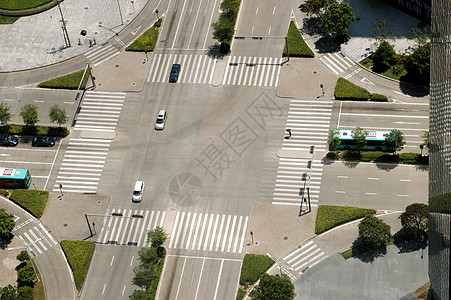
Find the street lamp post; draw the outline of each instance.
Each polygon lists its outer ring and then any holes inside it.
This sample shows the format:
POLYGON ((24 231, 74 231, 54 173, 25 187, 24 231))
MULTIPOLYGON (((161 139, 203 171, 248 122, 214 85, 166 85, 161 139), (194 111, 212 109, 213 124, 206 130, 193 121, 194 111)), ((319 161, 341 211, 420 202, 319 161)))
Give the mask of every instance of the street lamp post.
POLYGON ((57 5, 61 16, 62 24, 62 29, 65 42, 66 46, 67 47, 71 47, 71 42, 70 44, 69 36, 67 31, 65 22, 60 5, 61 0, 58 0, 57 5))
POLYGON ((119 0, 117 0, 117 2, 119 10, 121 21, 121 25, 125 24, 123 23, 123 19, 121 10, 119 2, 119 0))

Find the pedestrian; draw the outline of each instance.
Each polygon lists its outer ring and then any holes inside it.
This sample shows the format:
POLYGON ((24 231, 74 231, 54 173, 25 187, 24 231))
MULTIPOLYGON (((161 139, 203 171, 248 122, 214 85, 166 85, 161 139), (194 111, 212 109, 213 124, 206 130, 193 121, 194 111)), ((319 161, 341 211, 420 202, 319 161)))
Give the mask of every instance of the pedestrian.
POLYGON ((78 45, 82 45, 80 38, 78 38, 78 45))
POLYGON ((287 129, 287 131, 290 137, 291 137, 291 129, 287 129))

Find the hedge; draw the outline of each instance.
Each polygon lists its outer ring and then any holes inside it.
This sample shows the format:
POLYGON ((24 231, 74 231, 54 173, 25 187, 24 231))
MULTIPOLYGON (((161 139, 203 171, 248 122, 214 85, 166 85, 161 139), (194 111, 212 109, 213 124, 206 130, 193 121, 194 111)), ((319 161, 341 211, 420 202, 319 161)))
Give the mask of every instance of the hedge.
POLYGON ((336 85, 334 95, 336 100, 350 100, 367 101, 370 97, 371 94, 365 89, 356 85, 353 83, 341 77, 339 77, 336 85))
MULTIPOLYGON (((288 53, 290 57, 314 57, 314 53, 309 47, 304 40, 298 29, 293 21, 291 21, 287 35, 287 40, 289 49, 288 53)), ((287 49, 285 44, 283 52, 283 56, 286 57, 287 55, 287 49)))
POLYGON ((33 136, 38 135, 56 137, 66 137, 70 132, 66 127, 46 126, 31 126, 25 125, 12 124, 0 126, 0 132, 7 132, 14 135, 22 135, 33 136))
POLYGON ((17 204, 26 210, 30 213, 37 218, 40 218, 43 214, 48 198, 49 192, 45 191, 35 190, 17 189, 12 192, 10 196, 10 200, 17 204))
POLYGON ((348 222, 354 220, 365 217, 367 215, 374 214, 377 212, 373 209, 367 209, 355 207, 345 206, 319 205, 315 227, 315 234, 319 234, 337 226, 348 222))
POLYGON ((373 93, 370 98, 370 101, 385 102, 389 101, 388 100, 388 98, 384 95, 379 94, 375 93, 373 93))
POLYGON ((412 152, 396 154, 390 154, 385 152, 373 151, 363 151, 359 152, 354 150, 345 150, 341 152, 337 151, 331 151, 326 154, 326 158, 333 160, 360 161, 364 162, 387 163, 413 164, 416 165, 428 165, 429 161, 429 156, 423 156, 418 153, 412 153, 412 152))
POLYGON ((94 242, 87 241, 69 240, 62 240, 61 245, 66 256, 73 273, 77 290, 81 290, 83 286, 90 265, 94 250, 95 246, 94 242))
POLYGON ((159 30, 156 28, 161 27, 162 20, 161 18, 155 22, 153 26, 146 31, 139 37, 130 45, 124 50, 129 51, 139 51, 144 52, 142 51, 152 52, 154 49, 156 45, 158 38, 159 30))
POLYGON ((246 254, 243 261, 240 278, 240 284, 245 287, 249 285, 254 284, 260 277, 274 262, 272 259, 265 255, 250 254, 246 254))
POLYGON ((166 255, 166 250, 163 246, 159 248, 163 250, 159 254, 160 258, 154 267, 155 272, 150 284, 149 288, 146 290, 148 291, 150 295, 150 299, 155 299, 156 294, 159 282, 163 268, 166 255))
MULTIPOLYGON (((43 82, 38 84, 38 87, 45 88, 59 89, 63 89, 76 90, 79 86, 85 69, 72 73, 43 82)), ((82 84, 81 89, 85 88, 90 75, 90 70, 88 69, 85 75, 84 80, 84 84, 82 84)))
POLYGON ((5 196, 3 197, 8 197, 8 193, 9 194, 7 190, 0 189, 0 195, 5 196))

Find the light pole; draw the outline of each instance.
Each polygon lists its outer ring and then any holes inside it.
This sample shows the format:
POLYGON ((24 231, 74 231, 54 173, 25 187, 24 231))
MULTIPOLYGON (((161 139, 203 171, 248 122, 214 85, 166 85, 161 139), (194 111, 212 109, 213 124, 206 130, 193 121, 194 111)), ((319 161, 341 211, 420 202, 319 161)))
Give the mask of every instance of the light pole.
POLYGON ((117 2, 119 10, 121 21, 121 25, 125 24, 123 23, 123 19, 120 6, 119 1, 120 0, 117 0, 117 2))
POLYGON ((27 252, 30 262, 31 265, 33 269, 34 273, 36 277, 36 280, 39 281, 39 279, 33 263, 31 259, 31 254, 30 256, 29 249, 30 245, 34 245, 35 244, 42 239, 40 238, 39 238, 35 241, 34 241, 30 244, 26 244, 23 246, 11 248, 8 248, 8 250, 12 250, 21 249, 25 248, 25 249, 27 252))
POLYGON ((293 268, 283 264, 274 257, 268 253, 266 255, 274 261, 277 265, 280 271, 280 276, 281 278, 283 274, 282 271, 283 269, 287 274, 288 275, 292 275, 286 270, 293 271, 295 270, 293 268))
POLYGON ((67 47, 71 47, 71 46, 68 33, 66 27, 65 22, 60 5, 61 0, 58 0, 57 4, 58 6, 59 11, 61 16, 62 24, 62 29, 65 42, 66 46, 67 47))

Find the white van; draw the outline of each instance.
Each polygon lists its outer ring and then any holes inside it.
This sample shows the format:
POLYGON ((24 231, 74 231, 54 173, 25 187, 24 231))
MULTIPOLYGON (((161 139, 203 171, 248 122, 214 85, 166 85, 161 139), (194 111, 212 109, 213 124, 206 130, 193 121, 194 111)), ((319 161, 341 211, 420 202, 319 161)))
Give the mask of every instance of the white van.
POLYGON ((141 202, 142 200, 142 196, 144 191, 145 185, 143 181, 136 181, 133 192, 132 198, 132 202, 141 202))

